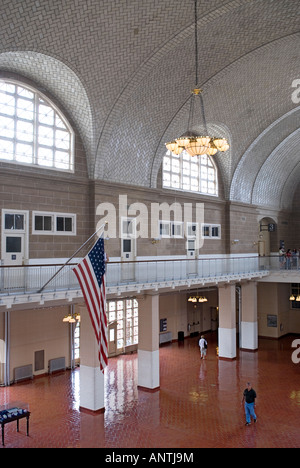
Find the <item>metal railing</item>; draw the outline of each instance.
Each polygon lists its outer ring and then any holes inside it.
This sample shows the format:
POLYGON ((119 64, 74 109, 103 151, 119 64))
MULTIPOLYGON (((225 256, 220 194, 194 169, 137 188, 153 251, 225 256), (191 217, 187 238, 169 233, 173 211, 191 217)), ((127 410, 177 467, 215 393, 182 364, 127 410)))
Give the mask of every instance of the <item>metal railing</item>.
MULTIPOLYGON (((130 262, 111 262, 107 263, 106 283, 108 288, 117 286, 161 283, 171 281, 186 281, 207 278, 218 278, 248 274, 252 275, 262 271, 275 269, 276 264, 279 271, 281 267, 278 258, 268 257, 241 256, 235 257, 189 260, 185 259, 155 260, 150 260, 130 262)), ((61 265, 49 265, 0 266, 0 295, 9 295, 33 293, 37 293, 61 267, 61 265)), ((69 264, 45 287, 44 292, 54 291, 79 290, 79 285, 72 269, 76 264, 69 264)))

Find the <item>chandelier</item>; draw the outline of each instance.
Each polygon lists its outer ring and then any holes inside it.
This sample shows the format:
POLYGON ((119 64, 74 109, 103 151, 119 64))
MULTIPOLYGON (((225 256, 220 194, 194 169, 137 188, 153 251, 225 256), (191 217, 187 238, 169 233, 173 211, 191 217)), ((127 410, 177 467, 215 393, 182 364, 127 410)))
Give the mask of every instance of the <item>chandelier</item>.
POLYGON ((168 150, 172 152, 174 155, 178 155, 185 151, 191 156, 207 155, 211 156, 215 155, 218 151, 223 152, 227 151, 229 148, 228 139, 215 136, 209 136, 206 122, 202 92, 198 85, 198 49, 197 26, 198 19, 197 14, 197 0, 195 0, 195 71, 196 85, 192 92, 190 99, 190 107, 188 125, 188 129, 184 134, 170 142, 165 144, 168 150), (203 120, 203 125, 205 136, 196 134, 190 130, 191 124, 193 121, 195 102, 200 100, 202 118, 203 120))
POLYGON ((81 320, 80 314, 78 313, 70 313, 64 317, 62 321, 66 323, 73 323, 80 322, 81 320))
POLYGON ((204 296, 197 296, 199 295, 193 296, 192 295, 188 298, 188 302, 197 303, 197 302, 201 303, 208 302, 208 299, 204 296))

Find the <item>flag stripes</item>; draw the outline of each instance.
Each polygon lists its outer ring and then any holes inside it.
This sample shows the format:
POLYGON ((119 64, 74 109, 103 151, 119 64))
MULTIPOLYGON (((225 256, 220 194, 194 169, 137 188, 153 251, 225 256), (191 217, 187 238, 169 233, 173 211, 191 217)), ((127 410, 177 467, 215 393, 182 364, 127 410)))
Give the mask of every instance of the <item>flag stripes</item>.
POLYGON ((105 274, 105 262, 104 243, 103 239, 99 239, 93 248, 89 253, 73 270, 76 275, 82 291, 89 314, 93 329, 95 334, 98 347, 98 355, 100 366, 100 370, 103 372, 108 363, 107 321, 106 312, 106 297, 105 274))

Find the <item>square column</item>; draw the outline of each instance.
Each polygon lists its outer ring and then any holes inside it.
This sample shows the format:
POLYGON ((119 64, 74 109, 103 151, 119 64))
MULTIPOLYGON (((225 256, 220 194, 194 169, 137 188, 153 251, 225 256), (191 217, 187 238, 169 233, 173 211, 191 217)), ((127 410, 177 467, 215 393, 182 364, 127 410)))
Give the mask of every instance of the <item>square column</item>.
POLYGON ((160 385, 159 358, 159 294, 145 296, 139 300, 139 334, 138 357, 138 386, 143 389, 153 390, 158 390, 160 385))
POLYGON ((219 358, 230 359, 236 359, 236 288, 235 284, 233 285, 229 284, 219 288, 219 358))
POLYGON ((258 350, 258 331, 257 308, 257 283, 253 281, 242 284, 241 297, 242 295, 241 320, 241 349, 248 350, 258 350))
POLYGON ((95 413, 101 413, 105 411, 104 398, 104 375, 101 371, 98 356, 98 349, 95 335, 88 312, 85 306, 80 306, 81 323, 80 328, 80 410, 95 413))

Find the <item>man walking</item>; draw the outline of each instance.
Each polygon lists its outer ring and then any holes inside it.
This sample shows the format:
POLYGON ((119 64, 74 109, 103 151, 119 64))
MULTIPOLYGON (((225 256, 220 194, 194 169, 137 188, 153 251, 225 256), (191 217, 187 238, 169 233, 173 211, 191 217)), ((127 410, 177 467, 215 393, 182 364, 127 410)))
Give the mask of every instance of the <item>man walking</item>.
POLYGON ((207 351, 207 347, 208 347, 206 339, 205 340, 204 336, 201 336, 200 340, 199 341, 199 346, 201 355, 201 359, 206 359, 207 351))
POLYGON ((242 403, 244 402, 245 406, 246 422, 246 426, 249 426, 251 423, 251 416, 253 419, 255 424, 257 422, 257 418, 255 412, 255 400, 257 397, 256 393, 252 386, 250 382, 247 383, 247 388, 244 390, 242 403))

